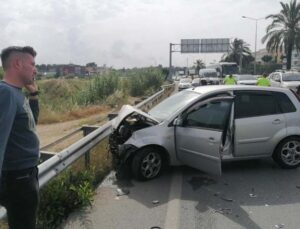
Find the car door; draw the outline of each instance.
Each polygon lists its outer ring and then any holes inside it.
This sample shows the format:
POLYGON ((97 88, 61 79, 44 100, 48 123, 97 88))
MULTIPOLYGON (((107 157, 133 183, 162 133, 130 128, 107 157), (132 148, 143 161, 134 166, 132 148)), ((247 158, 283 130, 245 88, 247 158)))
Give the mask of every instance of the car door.
POLYGON ((255 156, 270 155, 274 147, 277 143, 276 136, 280 136, 284 135, 286 123, 284 114, 280 113, 279 107, 277 103, 276 98, 272 92, 264 91, 235 91, 234 116, 234 156, 241 157, 248 157, 255 156))
POLYGON ((183 113, 179 119, 181 119, 180 124, 175 126, 175 142, 177 157, 182 163, 201 170, 205 172, 220 175, 221 173, 221 158, 220 154, 225 140, 224 134, 228 126, 229 119, 233 100, 233 97, 218 97, 216 98, 212 98, 194 105, 183 113))

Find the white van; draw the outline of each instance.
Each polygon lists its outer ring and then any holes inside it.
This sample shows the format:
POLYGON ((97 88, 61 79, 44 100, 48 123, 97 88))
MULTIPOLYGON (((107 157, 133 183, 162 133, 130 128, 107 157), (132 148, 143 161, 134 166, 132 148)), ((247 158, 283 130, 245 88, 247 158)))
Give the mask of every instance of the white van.
POLYGON ((200 69, 199 74, 199 76, 201 80, 205 80, 207 85, 217 85, 222 83, 222 78, 218 76, 216 69, 212 69, 206 68, 204 69, 200 69))

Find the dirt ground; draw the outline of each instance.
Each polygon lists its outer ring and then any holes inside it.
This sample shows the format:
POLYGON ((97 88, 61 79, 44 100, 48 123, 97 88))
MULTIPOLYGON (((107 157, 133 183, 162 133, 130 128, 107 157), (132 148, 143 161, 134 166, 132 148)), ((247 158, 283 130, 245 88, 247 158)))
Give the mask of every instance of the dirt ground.
MULTIPOLYGON (((99 125, 103 122, 107 120, 107 116, 109 113, 113 113, 117 111, 111 110, 105 112, 94 115, 84 118, 65 122, 50 124, 43 124, 37 125, 37 131, 40 141, 40 147, 43 148, 44 146, 49 144, 65 136, 83 125, 99 125)), ((78 134, 66 141, 64 141, 63 145, 61 144, 57 147, 54 148, 56 152, 67 145, 71 144, 74 140, 75 141, 82 136, 82 132, 78 134)), ((47 152, 48 150, 52 151, 53 150, 47 149, 46 148, 47 152)))

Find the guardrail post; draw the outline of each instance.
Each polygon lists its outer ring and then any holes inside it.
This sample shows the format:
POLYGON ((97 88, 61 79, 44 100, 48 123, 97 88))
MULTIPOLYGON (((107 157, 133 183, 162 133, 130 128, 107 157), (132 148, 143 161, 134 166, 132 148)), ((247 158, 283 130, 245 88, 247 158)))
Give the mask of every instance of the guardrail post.
MULTIPOLYGON (((84 126, 82 127, 83 133, 83 135, 86 136, 92 132, 99 127, 89 126, 84 126)), ((85 154, 85 167, 86 169, 90 168, 90 150, 88 150, 85 154)))
MULTIPOLYGON (((88 150, 85 154, 85 167, 86 169, 90 168, 90 150, 88 150)), ((86 136, 90 133, 89 132, 87 128, 83 128, 83 135, 86 136)))

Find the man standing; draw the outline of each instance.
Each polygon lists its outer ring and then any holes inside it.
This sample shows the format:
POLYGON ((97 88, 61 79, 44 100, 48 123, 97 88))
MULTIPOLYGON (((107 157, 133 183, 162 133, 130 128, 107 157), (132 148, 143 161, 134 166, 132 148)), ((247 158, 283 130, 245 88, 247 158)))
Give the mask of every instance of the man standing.
POLYGON ((224 80, 224 84, 227 85, 233 85, 237 84, 237 82, 235 78, 234 78, 232 74, 228 75, 230 76, 226 76, 226 78, 224 80))
POLYGON ((271 86, 270 80, 267 78, 267 74, 265 73, 264 72, 263 76, 258 79, 257 84, 259 86, 271 86))
POLYGON ((36 51, 31 47, 9 47, 1 51, 1 56, 2 66, 5 71, 3 81, 0 82, 0 168, 1 174, 0 197, 0 204, 4 206, 7 210, 8 224, 11 229, 32 229, 36 228, 36 218, 39 199, 38 169, 37 167, 39 159, 39 140, 37 136, 35 127, 38 117, 39 112, 38 97, 38 91, 34 79, 36 74, 35 61, 36 51), (21 90, 25 87, 29 93, 29 102, 21 90))

